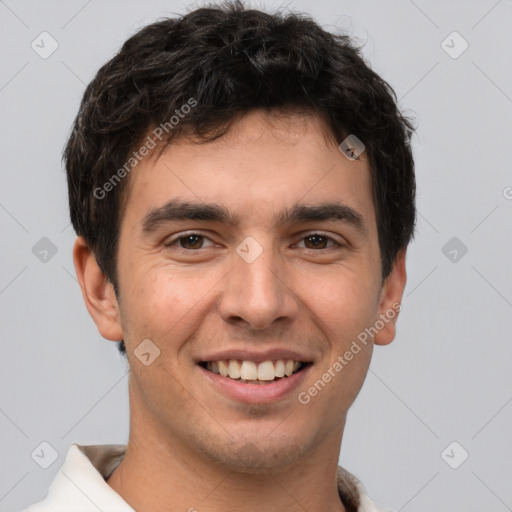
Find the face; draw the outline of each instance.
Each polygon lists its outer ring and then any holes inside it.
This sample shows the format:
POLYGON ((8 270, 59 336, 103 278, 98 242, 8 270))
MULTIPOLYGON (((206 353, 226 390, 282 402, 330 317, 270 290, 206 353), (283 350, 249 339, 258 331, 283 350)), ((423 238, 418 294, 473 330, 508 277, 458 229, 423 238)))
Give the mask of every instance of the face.
POLYGON ((131 176, 120 232, 118 258, 119 293, 118 334, 96 321, 105 338, 125 340, 130 369, 131 414, 138 430, 162 444, 181 446, 224 467, 241 471, 273 468, 302 459, 325 445, 340 442, 346 414, 364 382, 374 342, 388 343, 394 336, 394 319, 387 321, 373 341, 371 336, 362 344, 360 334, 379 319, 400 298, 405 284, 403 270, 395 270, 382 287, 381 265, 369 167, 363 153, 359 160, 349 160, 326 135, 327 129, 318 117, 287 117, 255 111, 236 124, 223 138, 202 145, 186 139, 175 140, 157 159, 142 161, 131 176), (284 371, 299 370, 290 375, 265 381, 284 371), (245 380, 257 380, 263 384, 240 382, 239 370, 245 380), (201 209, 210 215, 194 215, 201 209))

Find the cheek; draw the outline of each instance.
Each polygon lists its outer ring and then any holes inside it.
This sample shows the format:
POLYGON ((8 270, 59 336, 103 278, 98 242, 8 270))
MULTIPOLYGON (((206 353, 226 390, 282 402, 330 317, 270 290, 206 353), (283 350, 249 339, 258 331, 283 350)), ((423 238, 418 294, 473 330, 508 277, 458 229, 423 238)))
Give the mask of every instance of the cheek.
POLYGON ((352 344, 352 347, 337 356, 331 365, 328 375, 333 376, 331 382, 333 398, 331 399, 341 404, 340 410, 347 410, 350 408, 361 389, 367 374, 371 359, 373 348, 373 344, 369 343, 366 345, 359 344, 356 350, 352 344))
POLYGON ((211 282, 207 277, 201 278, 194 272, 179 270, 169 267, 155 267, 144 270, 141 266, 139 271, 133 272, 126 280, 126 297, 125 318, 129 320, 128 329, 138 338, 148 338, 154 340, 157 345, 162 348, 172 340, 185 339, 192 334, 198 325, 198 317, 206 315, 209 305, 208 292, 213 286, 215 281, 211 282))
POLYGON ((308 298, 306 302, 313 311, 316 317, 321 321, 326 334, 330 338, 333 345, 337 347, 339 351, 343 350, 346 343, 353 339, 373 321, 377 312, 377 306, 376 291, 371 284, 366 281, 364 276, 342 269, 337 275, 333 275, 331 279, 324 279, 317 288, 309 288, 306 293, 308 298))
POLYGON ((373 323, 377 310, 376 291, 371 281, 365 281, 362 274, 346 273, 343 278, 333 282, 326 288, 320 314, 325 326, 325 333, 329 338, 329 355, 324 364, 322 380, 328 380, 328 389, 325 398, 328 402, 340 404, 340 410, 347 410, 354 401, 364 382, 372 356, 373 346, 372 340, 368 337, 362 341, 359 336, 373 323))

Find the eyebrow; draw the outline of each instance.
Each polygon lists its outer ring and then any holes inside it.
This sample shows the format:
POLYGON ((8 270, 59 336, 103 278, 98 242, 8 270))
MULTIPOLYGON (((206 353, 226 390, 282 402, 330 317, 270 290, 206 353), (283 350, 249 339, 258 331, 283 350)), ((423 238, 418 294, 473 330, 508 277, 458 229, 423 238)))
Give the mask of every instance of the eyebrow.
MULTIPOLYGON (((163 224, 174 221, 195 221, 218 222, 234 228, 241 223, 241 217, 231 212, 224 207, 214 203, 196 203, 174 199, 146 214, 142 220, 142 234, 151 234, 163 224)), ((362 235, 368 235, 368 228, 362 214, 351 207, 337 202, 326 202, 312 205, 297 203, 290 208, 286 208, 274 216, 274 226, 314 221, 343 221, 352 226, 362 235)))

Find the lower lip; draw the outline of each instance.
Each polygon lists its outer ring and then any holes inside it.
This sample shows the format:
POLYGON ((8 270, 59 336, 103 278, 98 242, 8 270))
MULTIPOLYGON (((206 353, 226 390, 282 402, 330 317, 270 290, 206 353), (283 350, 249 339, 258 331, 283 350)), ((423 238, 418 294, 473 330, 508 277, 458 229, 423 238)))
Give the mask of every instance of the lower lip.
POLYGON ((247 403, 271 403, 279 401, 289 395, 300 386, 303 382, 312 365, 309 364, 298 372, 293 374, 289 377, 284 377, 274 382, 267 384, 248 384, 225 377, 207 370, 201 366, 197 365, 199 369, 212 385, 213 387, 234 400, 247 403))

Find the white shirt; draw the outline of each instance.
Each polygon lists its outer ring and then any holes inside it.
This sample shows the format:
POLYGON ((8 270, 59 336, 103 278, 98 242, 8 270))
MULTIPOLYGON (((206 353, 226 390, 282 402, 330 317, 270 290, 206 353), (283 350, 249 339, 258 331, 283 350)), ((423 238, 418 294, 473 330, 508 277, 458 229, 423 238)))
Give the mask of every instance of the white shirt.
MULTIPOLYGON (((74 443, 69 448, 62 466, 54 478, 44 499, 26 508, 21 512, 99 512, 136 512, 123 499, 120 495, 109 486, 106 481, 123 459, 126 449, 126 445, 79 445, 74 443)), ((368 497, 364 488, 359 480, 347 471, 339 466, 337 475, 339 495, 348 512, 391 512, 378 505, 368 497)))

